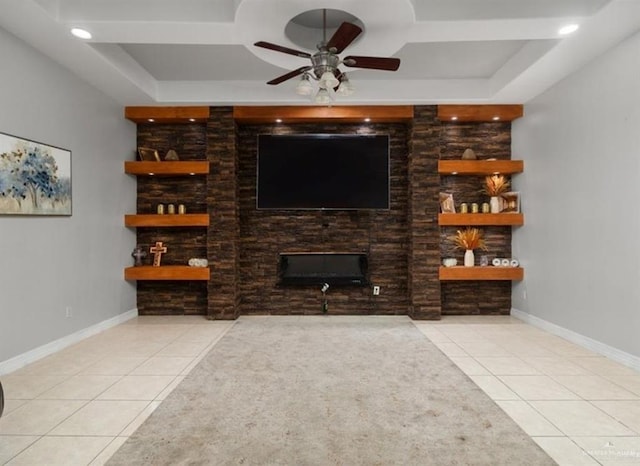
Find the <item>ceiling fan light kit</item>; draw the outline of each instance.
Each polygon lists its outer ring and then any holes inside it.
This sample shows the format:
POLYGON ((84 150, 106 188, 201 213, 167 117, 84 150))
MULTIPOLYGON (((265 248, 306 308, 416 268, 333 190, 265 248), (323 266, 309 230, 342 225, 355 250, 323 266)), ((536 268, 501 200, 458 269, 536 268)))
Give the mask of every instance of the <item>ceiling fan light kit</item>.
POLYGON ((319 85, 321 88, 328 89, 334 88, 340 84, 340 82, 335 76, 333 72, 329 71, 325 71, 320 78, 319 85))
POLYGON ((395 71, 399 68, 400 60, 396 58, 358 56, 349 56, 341 60, 338 55, 362 33, 361 27, 349 22, 343 22, 330 39, 326 41, 326 8, 323 12, 323 39, 317 46, 318 51, 312 55, 306 52, 263 41, 255 42, 255 46, 296 56, 301 58, 310 59, 311 65, 301 67, 271 80, 267 84, 276 85, 293 78, 302 75, 295 91, 298 95, 309 96, 314 93, 314 87, 311 82, 311 77, 318 82, 318 88, 313 101, 318 104, 330 104, 336 96, 349 96, 353 94, 355 89, 345 73, 339 69, 340 65, 351 67, 390 71, 395 71))
POLYGON ((304 73, 296 87, 296 94, 304 96, 309 96, 313 94, 314 88, 310 80, 310 76, 308 73, 304 73))
POLYGON ((341 96, 348 96, 352 95, 355 91, 353 84, 349 80, 345 72, 342 75, 342 79, 335 93, 341 96))
POLYGON ((320 88, 317 93, 314 100, 316 104, 330 104, 333 100, 330 95, 327 89, 325 88, 320 88))

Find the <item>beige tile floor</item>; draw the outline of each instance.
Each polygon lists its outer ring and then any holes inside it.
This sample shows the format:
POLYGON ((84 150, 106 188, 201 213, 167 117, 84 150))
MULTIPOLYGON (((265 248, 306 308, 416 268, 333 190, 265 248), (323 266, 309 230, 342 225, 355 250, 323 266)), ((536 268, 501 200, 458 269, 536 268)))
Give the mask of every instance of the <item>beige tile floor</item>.
MULTIPOLYGON (((139 317, 3 377, 7 399, 5 414, 0 421, 0 464, 21 465, 101 465, 110 457, 234 323, 230 322, 211 322, 199 317, 139 317)), ((640 373, 510 317, 487 316, 469 317, 446 318, 437 322, 414 322, 416 326, 561 465, 595 465, 640 464, 640 373)))
POLYGON ((1 377, 6 397, 5 413, 0 420, 0 464, 17 465, 100 465, 105 463, 113 454, 233 324, 232 322, 210 321, 198 316, 149 316, 133 319, 14 372, 1 377))
POLYGON ((437 322, 414 322, 416 326, 513 419, 560 465, 597 465, 640 464, 640 372, 634 370, 511 317, 493 316, 464 316, 444 319, 437 322))

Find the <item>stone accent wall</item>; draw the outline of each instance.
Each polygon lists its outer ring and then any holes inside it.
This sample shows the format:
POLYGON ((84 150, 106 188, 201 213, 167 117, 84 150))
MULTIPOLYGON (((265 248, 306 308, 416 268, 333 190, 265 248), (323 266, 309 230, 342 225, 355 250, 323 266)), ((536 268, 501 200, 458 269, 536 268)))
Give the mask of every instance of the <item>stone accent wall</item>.
MULTIPOLYGON (((322 293, 315 287, 276 287, 278 256, 280 252, 325 251, 360 252, 368 253, 371 283, 381 287, 381 296, 373 297, 369 287, 331 288, 327 294, 330 314, 408 314, 415 319, 439 319, 441 314, 508 314, 511 306, 511 282, 439 282, 438 269, 442 258, 452 256, 462 260, 462 251, 454 251, 448 238, 457 227, 438 227, 439 191, 452 192, 457 207, 462 202, 485 202, 488 198, 480 193, 483 177, 461 176, 438 176, 437 159, 458 159, 467 147, 473 148, 479 158, 511 159, 510 123, 454 123, 437 121, 435 106, 416 106, 414 120, 409 124, 379 124, 367 125, 326 123, 291 125, 235 125, 231 107, 213 107, 208 123, 180 124, 138 124, 138 146, 157 148, 162 158, 170 148, 176 150, 181 160, 210 160, 209 176, 177 177, 138 177, 137 213, 154 213, 158 203, 185 204, 188 212, 209 212, 211 225, 201 228, 137 228, 138 245, 148 248, 156 241, 164 241, 168 248, 162 264, 185 264, 190 257, 208 257, 212 275, 209 282, 137 281, 139 314, 202 314, 212 319, 233 319, 242 314, 322 314, 322 293), (391 209, 387 211, 259 211, 255 210, 257 137, 261 133, 323 133, 389 133, 391 142, 391 209)), ((511 257, 511 227, 483 227, 489 250, 488 257, 511 257)), ((476 261, 484 252, 476 251, 476 261)))
MULTIPOLYGON (((207 301, 207 283, 176 281, 137 281, 137 306, 140 315, 161 314, 205 314, 207 301)), ((156 213, 157 204, 184 204, 188 212, 195 213, 206 212, 207 204, 205 193, 207 180, 205 176, 181 177, 157 177, 137 176, 137 214, 151 214, 156 213)), ((157 149, 162 160, 169 149, 175 150, 181 160, 204 160, 206 151, 206 125, 195 123, 193 124, 138 124, 137 146, 157 149)), ((162 257, 162 265, 185 265, 190 257, 206 257, 207 249, 207 228, 137 228, 137 244, 148 250, 157 241, 163 241, 169 250, 162 257)), ((150 253, 145 262, 151 266, 153 257, 150 253)))
MULTIPOLYGON (((442 134, 441 159, 459 159, 466 148, 472 148, 479 159, 495 158, 500 159, 511 159, 511 124, 507 122, 475 123, 462 123, 442 122, 442 134)), ((509 314, 511 307, 511 281, 462 281, 460 282, 442 282, 442 315, 471 314, 509 314)), ((457 210, 461 202, 482 204, 489 201, 488 195, 482 194, 483 176, 450 176, 441 176, 441 191, 453 194, 457 210)), ((479 265, 480 255, 487 255, 490 262, 495 257, 511 257, 511 249, 512 227, 482 227, 488 251, 475 250, 476 265, 479 265)), ((440 252, 442 257, 456 257, 461 264, 464 251, 454 249, 449 238, 461 227, 441 227, 440 252)))
POLYGON ((278 254, 282 252, 363 252, 369 255, 370 282, 381 287, 381 295, 374 297, 369 287, 335 287, 328 290, 329 314, 406 314, 408 309, 407 266, 408 233, 407 224, 407 129, 405 124, 379 124, 373 125, 337 124, 273 125, 241 125, 238 130, 239 187, 240 191, 240 267, 239 288, 241 297, 240 314, 322 314, 322 295, 319 287, 276 287, 278 254), (391 209, 387 211, 256 211, 257 134, 282 134, 286 133, 358 133, 390 135, 391 181, 391 209))
POLYGON ((408 167, 409 225, 410 244, 408 261, 409 293, 411 304, 409 313, 413 319, 439 319, 441 312, 440 282, 438 278, 438 270, 441 262, 439 247, 440 237, 438 221, 439 205, 440 179, 437 168, 441 150, 441 128, 436 116, 436 106, 415 106, 414 111, 414 118, 410 134, 410 155, 408 167))
POLYGON ((210 221, 207 250, 211 276, 208 286, 208 300, 207 317, 213 319, 234 319, 238 317, 240 308, 240 296, 238 292, 239 260, 239 201, 238 178, 238 161, 236 143, 236 128, 231 107, 211 107, 210 118, 207 124, 207 159, 212 163, 207 185, 207 202, 210 221))

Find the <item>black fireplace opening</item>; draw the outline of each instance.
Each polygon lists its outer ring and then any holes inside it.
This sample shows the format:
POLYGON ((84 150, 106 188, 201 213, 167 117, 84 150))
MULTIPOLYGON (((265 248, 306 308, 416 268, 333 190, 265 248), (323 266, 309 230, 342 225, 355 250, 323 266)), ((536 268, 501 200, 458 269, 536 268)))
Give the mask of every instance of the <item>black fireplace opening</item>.
POLYGON ((278 264, 278 286, 320 286, 326 283, 332 286, 368 286, 368 258, 366 253, 350 253, 322 252, 318 253, 280 253, 278 264))

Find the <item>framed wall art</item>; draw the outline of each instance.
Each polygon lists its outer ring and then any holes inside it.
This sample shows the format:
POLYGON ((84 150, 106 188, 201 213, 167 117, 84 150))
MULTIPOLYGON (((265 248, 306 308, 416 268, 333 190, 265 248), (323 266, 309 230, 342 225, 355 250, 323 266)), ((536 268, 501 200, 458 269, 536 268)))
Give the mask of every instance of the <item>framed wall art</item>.
POLYGON ((54 215, 71 216, 72 210, 71 151, 42 143, 3 133, 0 133, 0 215, 54 215))
POLYGON ((453 194, 449 193, 442 193, 442 191, 439 195, 439 200, 442 213, 454 213, 456 212, 453 198, 453 194))
POLYGON ((501 195, 503 202, 503 207, 501 212, 506 213, 521 213, 520 198, 520 192, 506 192, 501 195))

